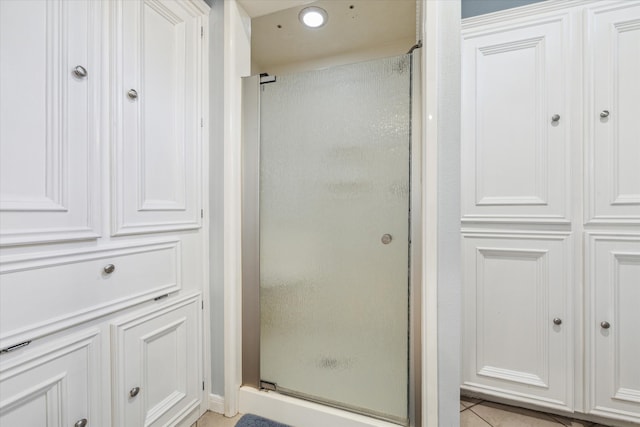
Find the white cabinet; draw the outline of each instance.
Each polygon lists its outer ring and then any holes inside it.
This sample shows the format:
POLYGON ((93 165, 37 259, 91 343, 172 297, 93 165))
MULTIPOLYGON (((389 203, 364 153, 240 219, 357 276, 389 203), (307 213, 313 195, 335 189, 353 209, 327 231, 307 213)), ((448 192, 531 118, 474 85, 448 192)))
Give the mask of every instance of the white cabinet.
POLYGON ((203 248, 207 248, 207 237, 201 228, 202 207, 206 202, 206 149, 202 142, 208 129, 203 110, 207 103, 208 53, 206 47, 209 8, 203 0, 54 0, 0 1, 0 425, 28 427, 81 425, 106 426, 176 425, 190 424, 205 410, 202 335, 202 292, 206 292, 203 248), (137 400, 126 397, 134 380, 141 390, 137 400))
POLYGON ((567 236, 548 235, 544 236, 493 235, 483 234, 465 234, 463 241, 464 279, 465 287, 463 299, 463 385, 476 391, 486 391, 502 397, 516 396, 525 401, 565 410, 572 410, 573 352, 572 344, 573 328, 571 305, 571 261, 570 242, 567 236))
POLYGON ((100 425, 99 344, 99 330, 91 329, 80 334, 57 341, 52 345, 36 349, 27 356, 16 359, 9 364, 0 365, 0 426, 38 427, 47 426, 55 427, 100 425))
POLYGON ((94 238, 99 236, 99 167, 97 161, 99 122, 97 118, 97 94, 101 73, 99 59, 100 45, 99 2, 52 0, 48 1, 0 1, 0 135, 0 246, 94 238))
POLYGON ((563 412, 579 412, 622 422, 640 422, 640 246, 640 0, 586 2, 569 0, 561 2, 544 2, 468 19, 463 23, 462 122, 463 352, 462 391, 563 412))
POLYGON ((114 425, 125 427, 173 425, 200 404, 200 392, 202 385, 199 339, 199 320, 200 300, 197 296, 181 300, 152 311, 112 322, 112 354, 114 418, 114 425))
POLYGON ((637 80, 640 75, 640 1, 596 3, 586 10, 587 39, 586 60, 588 107, 586 111, 586 126, 588 169, 593 172, 587 175, 586 210, 586 219, 592 223, 623 223, 640 225, 640 126, 640 85, 637 80))
POLYGON ((549 16, 501 26, 490 25, 465 33, 462 53, 464 62, 462 116, 462 203, 463 221, 489 221, 498 219, 504 221, 569 222, 569 177, 568 170, 570 133, 569 92, 573 72, 569 47, 569 12, 562 11, 549 16))
POLYGON ((201 172, 200 139, 202 116, 200 56, 202 48, 202 9, 198 9, 193 2, 183 1, 176 2, 148 0, 141 1, 119 0, 113 2, 115 20, 112 29, 118 48, 113 51, 113 63, 116 70, 111 86, 113 123, 112 133, 113 141, 113 235, 199 228, 201 219, 201 172))
POLYGON ((587 288, 589 305, 586 319, 588 369, 587 374, 589 378, 588 407, 592 413, 634 422, 640 422, 640 245, 640 235, 633 236, 590 234, 588 238, 587 257, 587 288))

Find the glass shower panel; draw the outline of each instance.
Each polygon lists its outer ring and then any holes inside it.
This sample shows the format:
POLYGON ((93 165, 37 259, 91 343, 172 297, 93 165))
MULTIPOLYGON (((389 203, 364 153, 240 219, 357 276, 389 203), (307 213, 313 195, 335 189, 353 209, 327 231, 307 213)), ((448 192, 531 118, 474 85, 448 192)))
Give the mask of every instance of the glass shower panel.
POLYGON ((261 380, 277 384, 278 391, 402 423, 406 422, 408 410, 408 313, 410 117, 410 56, 401 56, 317 71, 278 76, 276 82, 262 85, 260 112, 260 232, 261 380))

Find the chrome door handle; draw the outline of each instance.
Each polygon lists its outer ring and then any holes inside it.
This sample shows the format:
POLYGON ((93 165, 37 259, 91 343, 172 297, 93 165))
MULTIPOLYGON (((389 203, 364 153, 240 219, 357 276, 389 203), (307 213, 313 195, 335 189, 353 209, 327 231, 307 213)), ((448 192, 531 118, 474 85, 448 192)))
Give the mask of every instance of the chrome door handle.
POLYGON ((600 324, 601 328, 605 329, 609 329, 611 325, 610 324, 610 323, 606 321, 602 321, 600 324))
POLYGON ((600 114, 601 119, 602 118, 605 118, 609 116, 610 114, 611 113, 607 110, 603 110, 600 114))
POLYGON ((83 427, 87 426, 88 420, 85 418, 82 419, 77 421, 74 425, 74 427, 83 427))
POLYGON ((134 397, 138 395, 140 391, 140 389, 139 387, 135 387, 131 389, 129 393, 130 397, 134 397))
POLYGON ((138 98, 138 94, 136 90, 134 89, 130 89, 127 93, 128 97, 133 100, 137 99, 138 98))
POLYGON ((560 325, 562 324, 562 320, 561 319, 556 317, 556 318, 553 319, 553 323, 556 325, 560 325))
POLYGON ((104 273, 109 274, 113 273, 115 270, 115 265, 111 264, 107 264, 103 269, 104 273))
POLYGON ((551 119, 553 123, 554 122, 558 122, 560 119, 560 115, 558 114, 554 114, 551 119))

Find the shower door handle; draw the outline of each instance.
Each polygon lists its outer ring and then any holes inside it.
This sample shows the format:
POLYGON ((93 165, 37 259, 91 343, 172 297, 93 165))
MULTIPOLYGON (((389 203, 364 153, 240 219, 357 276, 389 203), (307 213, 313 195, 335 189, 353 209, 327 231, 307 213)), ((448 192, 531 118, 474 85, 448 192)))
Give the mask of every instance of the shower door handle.
POLYGON ((381 238, 381 242, 386 245, 390 243, 391 243, 392 239, 392 235, 390 234, 384 234, 381 238))

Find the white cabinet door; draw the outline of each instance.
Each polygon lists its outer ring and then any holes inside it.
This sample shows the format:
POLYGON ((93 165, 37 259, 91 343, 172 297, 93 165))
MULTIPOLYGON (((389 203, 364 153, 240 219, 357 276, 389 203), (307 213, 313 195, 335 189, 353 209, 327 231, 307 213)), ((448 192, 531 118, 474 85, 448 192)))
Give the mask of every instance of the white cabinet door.
MULTIPOLYGON (((82 420, 86 420, 85 426, 100 426, 100 391, 98 381, 99 366, 98 331, 94 330, 71 339, 64 339, 43 350, 36 350, 36 354, 8 363, 3 361, 0 367, 0 425, 8 427, 65 427, 75 425, 82 426, 82 420)), ((23 351, 29 352, 29 346, 23 351)))
POLYGON ((112 60, 116 71, 112 84, 112 113, 115 118, 112 131, 114 140, 112 168, 113 174, 113 235, 198 228, 201 220, 201 160, 200 149, 201 117, 199 92, 201 75, 201 12, 191 1, 129 0, 118 0, 111 3, 114 10, 113 30, 116 37, 112 60))
POLYGON ((113 424, 122 427, 155 426, 173 425, 200 404, 202 386, 200 332, 199 323, 200 297, 192 296, 116 322, 112 323, 112 366, 115 382, 113 386, 113 424))
POLYGON ((466 234, 463 240, 463 355, 463 389, 486 394, 563 410, 570 410, 573 406, 573 323, 571 305, 571 272, 570 237, 561 235, 537 236, 513 235, 466 234))
POLYGON ((569 222, 569 167, 570 116, 571 62, 569 12, 515 23, 484 26, 480 29, 463 30, 462 67, 462 207, 463 221, 480 221, 569 222))
POLYGON ((96 204, 99 200, 98 189, 99 170, 96 160, 98 138, 97 91, 99 84, 99 26, 97 15, 100 3, 87 1, 37 0, 33 1, 0 1, 0 245, 80 239, 97 237, 96 227, 99 222, 96 204))
POLYGON ((600 415, 640 423, 640 235, 626 237, 622 236, 590 235, 588 239, 587 254, 587 292, 589 304, 586 317, 587 349, 588 399, 591 412, 600 415))
POLYGON ((588 221, 603 223, 611 222, 616 223, 640 224, 640 143, 640 32, 640 1, 597 3, 586 11, 587 21, 587 56, 586 60, 588 104, 586 112, 587 135, 587 191, 586 216, 588 221))

